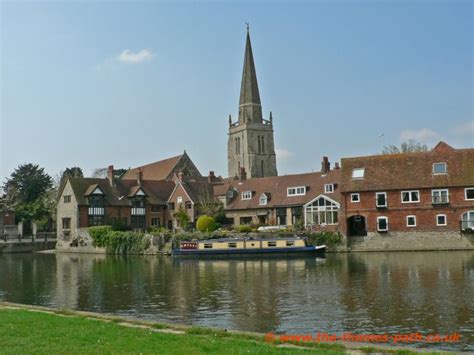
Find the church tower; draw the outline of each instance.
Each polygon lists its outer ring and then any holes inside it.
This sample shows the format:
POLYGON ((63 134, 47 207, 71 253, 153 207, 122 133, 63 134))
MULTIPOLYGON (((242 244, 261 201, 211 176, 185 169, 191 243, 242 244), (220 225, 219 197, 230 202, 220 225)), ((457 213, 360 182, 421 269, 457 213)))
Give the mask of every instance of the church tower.
POLYGON ((276 159, 274 146, 273 121, 271 112, 268 120, 263 118, 260 98, 248 26, 247 27, 247 33, 240 96, 238 122, 233 122, 229 114, 228 161, 228 178, 239 176, 244 167, 247 178, 252 178, 272 176, 277 176, 276 159))

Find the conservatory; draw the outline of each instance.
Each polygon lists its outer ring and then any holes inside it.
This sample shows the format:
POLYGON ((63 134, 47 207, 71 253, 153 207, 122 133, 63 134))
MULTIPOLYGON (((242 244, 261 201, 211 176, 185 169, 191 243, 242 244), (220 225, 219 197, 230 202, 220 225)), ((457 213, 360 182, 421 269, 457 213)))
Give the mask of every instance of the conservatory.
POLYGON ((324 195, 320 195, 314 199, 306 204, 304 206, 305 226, 324 225, 334 225, 338 224, 338 211, 341 205, 337 202, 324 195))

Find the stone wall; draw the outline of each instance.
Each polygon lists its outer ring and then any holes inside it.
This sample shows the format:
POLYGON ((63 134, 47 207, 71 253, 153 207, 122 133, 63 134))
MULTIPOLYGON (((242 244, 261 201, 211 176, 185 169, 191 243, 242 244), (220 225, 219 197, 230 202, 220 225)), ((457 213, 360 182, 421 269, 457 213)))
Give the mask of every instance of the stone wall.
POLYGON ((347 245, 348 251, 401 251, 446 250, 474 250, 474 234, 463 234, 459 232, 391 232, 384 234, 369 233, 366 237, 347 237, 347 245))

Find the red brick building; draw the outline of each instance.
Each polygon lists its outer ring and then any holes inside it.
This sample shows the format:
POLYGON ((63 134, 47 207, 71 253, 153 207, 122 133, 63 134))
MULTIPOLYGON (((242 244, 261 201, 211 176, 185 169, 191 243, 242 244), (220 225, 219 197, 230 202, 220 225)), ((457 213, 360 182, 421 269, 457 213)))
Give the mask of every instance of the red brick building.
POLYGON ((341 179, 342 191, 342 208, 341 229, 348 237, 370 235, 391 235, 428 232, 467 232, 474 227, 474 149, 456 149, 441 141, 431 151, 415 153, 380 155, 342 159, 342 175, 341 179))

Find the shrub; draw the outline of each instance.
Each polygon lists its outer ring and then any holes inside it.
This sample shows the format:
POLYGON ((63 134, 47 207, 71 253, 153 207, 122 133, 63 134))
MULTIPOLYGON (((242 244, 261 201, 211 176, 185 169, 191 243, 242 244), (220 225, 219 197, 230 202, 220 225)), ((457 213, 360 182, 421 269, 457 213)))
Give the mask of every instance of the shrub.
POLYGON ((248 233, 252 232, 252 227, 249 225, 240 225, 237 227, 237 231, 240 233, 248 233))
POLYGON ((108 254, 143 254, 145 250, 149 248, 150 244, 150 239, 143 234, 130 231, 114 231, 111 226, 100 226, 98 227, 90 227, 88 230, 93 241, 93 245, 97 247, 105 248, 108 254))
POLYGON ((312 233, 308 235, 308 243, 311 245, 323 245, 323 244, 330 247, 339 245, 342 241, 342 237, 340 233, 338 232, 318 232, 316 233, 312 233))
POLYGON ((108 233, 113 230, 111 226, 98 226, 96 227, 89 227, 88 230, 89 234, 91 237, 93 241, 93 245, 98 247, 102 247, 103 248, 107 246, 108 242, 108 233))
POLYGON ((216 228, 216 223, 214 218, 210 216, 204 215, 203 215, 198 218, 196 226, 199 231, 202 232, 212 232, 217 229, 216 228))

